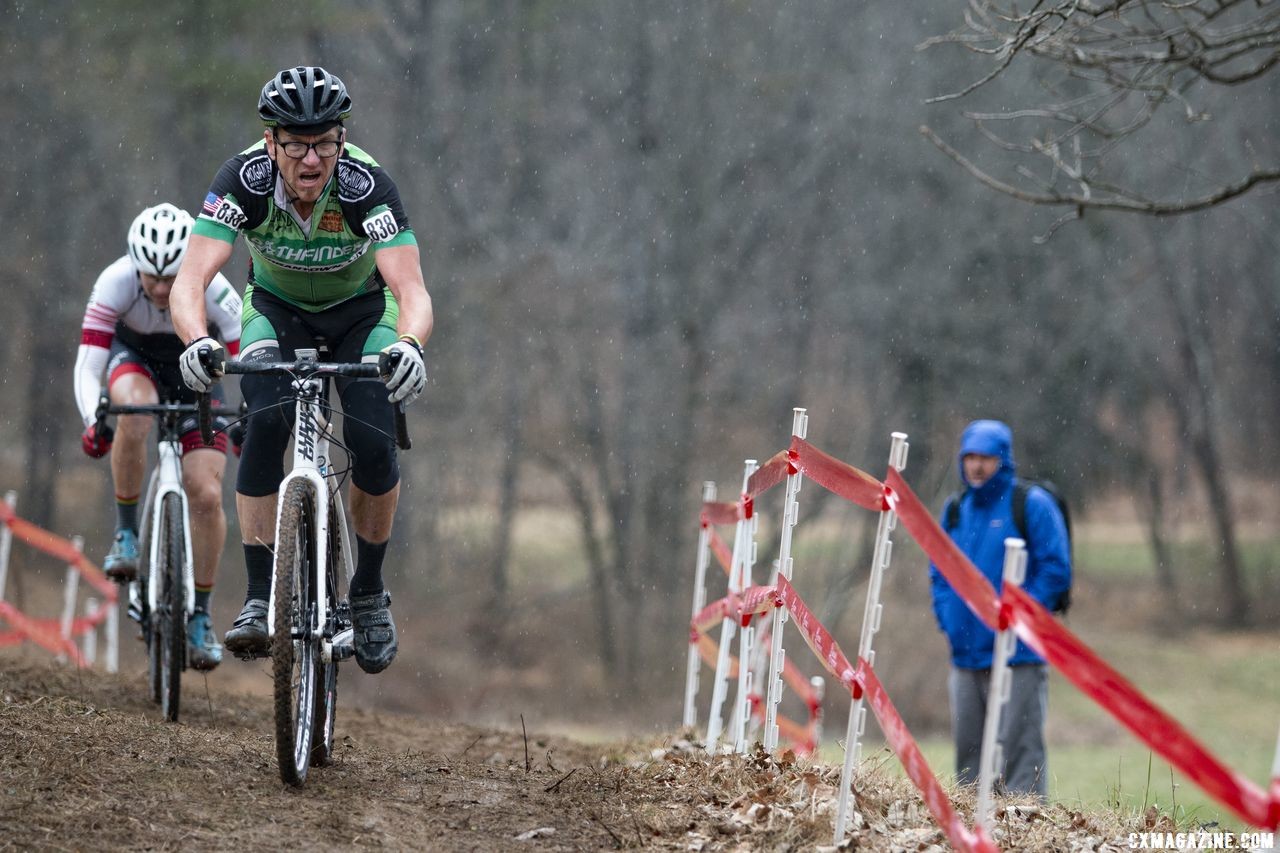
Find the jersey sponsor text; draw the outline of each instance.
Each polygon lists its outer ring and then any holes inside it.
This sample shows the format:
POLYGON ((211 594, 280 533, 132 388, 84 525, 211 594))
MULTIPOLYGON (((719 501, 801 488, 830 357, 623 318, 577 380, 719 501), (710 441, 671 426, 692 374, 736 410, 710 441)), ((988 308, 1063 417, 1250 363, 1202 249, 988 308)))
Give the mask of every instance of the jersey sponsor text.
POLYGON ((339 211, 333 210, 329 210, 324 213, 319 222, 318 226, 320 230, 332 233, 341 233, 343 230, 343 220, 342 215, 339 211))
POLYGON ((357 162, 343 160, 338 163, 337 174, 340 201, 353 202, 359 201, 366 197, 372 192, 374 185, 372 174, 357 162))
POLYGON ((271 191, 273 183, 273 174, 272 163, 269 157, 264 153, 248 159, 240 169, 240 179, 246 189, 258 195, 266 195, 271 191))

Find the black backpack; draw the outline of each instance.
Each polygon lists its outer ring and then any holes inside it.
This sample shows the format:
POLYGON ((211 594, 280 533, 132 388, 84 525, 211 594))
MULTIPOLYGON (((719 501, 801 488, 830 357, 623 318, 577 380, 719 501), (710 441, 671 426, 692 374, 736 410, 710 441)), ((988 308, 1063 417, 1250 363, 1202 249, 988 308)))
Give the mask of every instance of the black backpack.
MULTIPOLYGON (((1026 531, 1026 508, 1027 496, 1032 486, 1039 486, 1053 499, 1063 517, 1068 538, 1069 557, 1072 561, 1072 577, 1074 581, 1074 566, 1071 515, 1066 501, 1056 486, 1051 481, 1015 478, 1012 505, 1012 513, 1014 524, 1020 536, 1030 544, 1026 531)), ((948 497, 944 510, 944 528, 948 533, 959 524, 959 492, 948 497)), ((1063 593, 1052 612, 1064 614, 1069 610, 1071 603, 1071 591, 1070 586, 1063 593)))

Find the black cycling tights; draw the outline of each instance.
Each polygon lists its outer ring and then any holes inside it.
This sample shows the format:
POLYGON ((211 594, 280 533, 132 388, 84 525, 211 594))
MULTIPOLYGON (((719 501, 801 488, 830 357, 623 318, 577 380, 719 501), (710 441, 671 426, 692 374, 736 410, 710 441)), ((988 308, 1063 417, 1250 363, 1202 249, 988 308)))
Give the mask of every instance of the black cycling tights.
MULTIPOLYGON (((237 479, 237 492, 250 497, 260 497, 276 493, 284 474, 284 454, 292 434, 295 406, 288 377, 261 375, 243 375, 239 386, 250 412, 237 479)), ((350 412, 353 416, 335 415, 342 420, 342 441, 353 456, 352 483, 372 496, 384 495, 398 484, 399 473, 394 443, 393 412, 384 383, 376 379, 352 379, 339 377, 335 379, 344 412, 350 412)))

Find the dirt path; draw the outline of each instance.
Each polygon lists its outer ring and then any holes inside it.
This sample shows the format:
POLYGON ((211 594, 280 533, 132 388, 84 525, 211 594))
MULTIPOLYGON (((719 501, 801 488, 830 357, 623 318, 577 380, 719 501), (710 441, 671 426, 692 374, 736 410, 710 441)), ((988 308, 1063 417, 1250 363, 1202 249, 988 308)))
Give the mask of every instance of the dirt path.
MULTIPOLYGON (((181 725, 166 724, 146 697, 142 676, 78 672, 28 653, 0 654, 0 850, 231 849, 341 849, 377 847, 400 850, 602 850, 628 848, 687 850, 813 849, 830 841, 832 800, 839 770, 783 761, 780 767, 766 756, 709 758, 686 745, 593 747, 532 732, 523 734, 340 708, 335 764, 313 770, 304 789, 290 789, 278 780, 267 698, 219 689, 215 679, 187 683, 181 725)), ((943 838, 905 783, 872 773, 858 782, 856 849, 936 850, 943 838)), ((1117 826, 1104 832, 1093 819, 1056 808, 1026 815, 1010 807, 1001 830, 1007 849, 1105 849, 1117 826)))

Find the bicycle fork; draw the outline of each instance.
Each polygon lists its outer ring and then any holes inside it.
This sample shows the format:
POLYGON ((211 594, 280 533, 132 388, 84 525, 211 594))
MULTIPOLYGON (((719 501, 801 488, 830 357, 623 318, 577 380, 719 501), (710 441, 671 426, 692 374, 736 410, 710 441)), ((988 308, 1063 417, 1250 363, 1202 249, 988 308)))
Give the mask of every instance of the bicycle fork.
POLYGON ((150 510, 151 516, 151 533, 149 545, 149 570, 147 592, 148 612, 155 614, 158 604, 158 596, 162 587, 161 567, 164 561, 161 556, 162 541, 167 534, 161 523, 165 498, 169 494, 177 495, 182 516, 184 536, 183 555, 184 609, 188 618, 193 614, 195 605, 195 583, 189 507, 186 495, 182 487, 181 454, 177 442, 163 440, 159 445, 159 460, 154 475, 158 480, 150 510))

